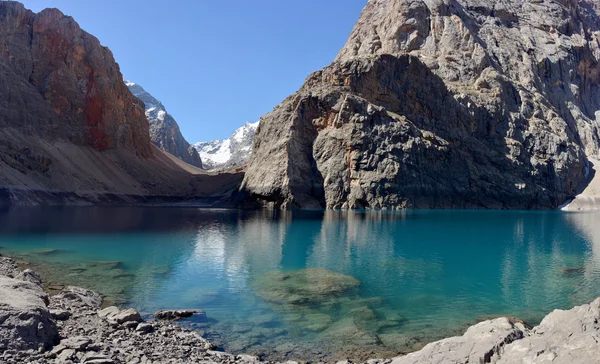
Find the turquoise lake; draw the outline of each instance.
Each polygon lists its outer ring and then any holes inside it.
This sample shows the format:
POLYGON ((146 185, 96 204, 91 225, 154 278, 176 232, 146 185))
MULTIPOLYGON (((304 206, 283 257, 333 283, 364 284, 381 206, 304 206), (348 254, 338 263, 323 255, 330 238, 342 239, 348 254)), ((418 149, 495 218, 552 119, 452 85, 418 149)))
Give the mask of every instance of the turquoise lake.
POLYGON ((97 290, 106 296, 107 302, 133 306, 148 316, 158 309, 199 308, 206 310, 208 320, 192 319, 185 322, 228 352, 258 354, 268 359, 316 359, 387 357, 421 348, 425 343, 462 333, 470 324, 497 315, 515 316, 533 325, 554 309, 588 303, 600 295, 600 213, 468 211, 358 212, 322 211, 248 211, 183 208, 143 208, 72 207, 66 208, 21 208, 0 211, 0 253, 22 259, 44 274, 50 289, 60 289, 61 284, 74 284, 97 290))

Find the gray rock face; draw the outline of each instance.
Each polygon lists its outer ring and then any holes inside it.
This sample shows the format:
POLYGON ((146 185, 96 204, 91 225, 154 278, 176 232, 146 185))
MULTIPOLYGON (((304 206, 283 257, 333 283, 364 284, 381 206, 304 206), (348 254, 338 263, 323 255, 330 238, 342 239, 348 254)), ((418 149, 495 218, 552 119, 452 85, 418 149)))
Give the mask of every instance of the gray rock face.
POLYGON ((40 286, 33 283, 4 276, 0 276, 0 352, 7 350, 26 350, 44 348, 54 345, 58 340, 58 331, 47 307, 48 297, 40 286))
POLYGON ((594 363, 600 361, 600 298, 590 304, 577 307, 569 311, 557 310, 546 316, 539 326, 535 327, 529 336, 508 346, 497 362, 499 364, 540 364, 551 363, 555 364, 594 363))
MULTIPOLYGON (((119 69, 110 50, 102 46, 96 38, 81 29, 73 18, 66 16, 56 9, 47 9, 35 14, 16 1, 1 1, 0 9, 0 128, 16 131, 28 136, 39 136, 51 141, 66 141, 78 145, 90 146, 97 150, 125 149, 143 157, 153 156, 148 133, 148 124, 141 109, 123 82, 119 69)), ((51 163, 45 155, 39 155, 16 144, 13 151, 3 146, 3 159, 9 159, 11 153, 20 153, 25 165, 32 169, 47 170, 51 163)))
POLYGON ((599 4, 590 1, 454 0, 370 0, 366 6, 346 45, 330 66, 309 76, 302 88, 262 118, 245 178, 241 188, 243 204, 288 208, 509 208, 513 209, 556 208, 571 197, 584 181, 587 159, 599 154, 600 93, 600 33, 599 4))
POLYGON ((188 163, 199 168, 203 167, 201 159, 196 149, 190 146, 181 133, 179 126, 173 117, 166 110, 163 104, 140 86, 130 81, 125 82, 132 94, 142 101, 145 106, 145 113, 149 123, 151 141, 158 147, 188 163))
POLYGON ((515 323, 506 318, 499 318, 494 320, 482 322, 469 328, 463 336, 450 338, 429 344, 418 352, 394 359, 391 364, 429 364, 438 363, 455 364, 478 363, 490 363, 491 359, 504 350, 507 345, 526 336, 528 330, 520 323, 515 323))
POLYGON ((445 339, 425 346, 422 350, 393 360, 392 364, 429 364, 440 363, 457 364, 480 363, 515 364, 546 364, 598 363, 600 356, 600 298, 590 304, 577 307, 567 311, 557 310, 546 316, 539 326, 529 330, 520 323, 503 318, 483 322, 469 328, 463 336, 445 339))
POLYGON ((231 137, 225 140, 215 140, 208 142, 203 142, 195 143, 193 146, 198 152, 202 158, 204 167, 210 170, 215 170, 239 167, 245 164, 249 159, 252 154, 254 138, 259 122, 254 123, 247 123, 243 126, 237 129, 231 137))

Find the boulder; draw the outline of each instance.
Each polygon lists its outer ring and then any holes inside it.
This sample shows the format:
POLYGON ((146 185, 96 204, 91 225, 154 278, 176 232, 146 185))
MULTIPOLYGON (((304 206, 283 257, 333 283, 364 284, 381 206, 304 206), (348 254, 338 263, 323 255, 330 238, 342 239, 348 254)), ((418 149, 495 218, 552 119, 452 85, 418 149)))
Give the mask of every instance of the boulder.
POLYGON ((507 345, 528 335, 528 331, 522 323, 515 323, 506 318, 500 318, 483 322, 470 327, 464 335, 459 337, 453 337, 426 345, 422 350, 402 357, 395 358, 391 364, 435 364, 439 363, 450 364, 485 363, 490 363, 490 361, 504 350, 507 345))
POLYGON ((161 320, 178 320, 183 318, 187 318, 191 317, 196 314, 201 317, 206 317, 206 313, 202 310, 188 309, 186 310, 164 310, 158 311, 154 313, 154 317, 161 320))
POLYGON ((33 283, 39 286, 42 286, 42 279, 40 275, 36 272, 30 269, 26 269, 19 274, 14 278, 33 283))
POLYGON ((98 311, 98 316, 107 320, 111 324, 122 324, 129 323, 132 328, 137 327, 137 323, 142 322, 141 316, 137 310, 133 309, 129 309, 121 310, 113 305, 102 310, 98 311))
POLYGON ((98 309, 102 304, 103 300, 101 296, 97 293, 90 290, 85 289, 78 287, 68 286, 56 295, 52 297, 53 301, 60 301, 64 307, 76 307, 81 308, 83 307, 91 309, 98 309))
POLYGON ((0 349, 26 350, 52 346, 58 341, 59 337, 57 328, 47 307, 47 296, 40 286, 33 283, 2 276, 0 276, 0 349))
POLYGON ((551 364, 598 363, 600 359, 600 298, 589 304, 579 306, 567 311, 561 310, 556 310, 545 317, 539 325, 533 329, 530 335, 522 340, 517 341, 507 346, 500 358, 496 363, 501 364, 551 364))

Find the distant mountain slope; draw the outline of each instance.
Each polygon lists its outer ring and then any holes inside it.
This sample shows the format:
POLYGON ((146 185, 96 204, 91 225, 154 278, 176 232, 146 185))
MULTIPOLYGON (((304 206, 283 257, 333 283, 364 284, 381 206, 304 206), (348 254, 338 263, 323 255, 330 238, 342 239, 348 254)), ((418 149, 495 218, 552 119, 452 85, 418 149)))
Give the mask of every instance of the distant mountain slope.
POLYGON ((160 148, 190 164, 202 169, 202 161, 196 150, 190 146, 181 133, 178 125, 174 118, 167 112, 163 104, 139 85, 130 81, 125 81, 130 91, 145 104, 145 113, 149 123, 151 141, 160 148))
POLYGON ((142 104, 125 85, 122 74, 109 49, 101 45, 98 39, 81 29, 72 17, 66 16, 56 9, 47 9, 35 14, 17 2, 0 0, 0 209, 7 205, 106 203, 114 204, 207 199, 210 204, 219 203, 240 184, 241 173, 211 175, 182 161, 152 145, 149 134, 149 127, 142 104))
POLYGON ((250 158, 255 134, 259 124, 259 122, 247 123, 242 127, 238 128, 231 137, 225 140, 215 140, 208 142, 200 142, 192 145, 198 152, 202 160, 205 169, 221 169, 235 167, 242 165, 250 158))

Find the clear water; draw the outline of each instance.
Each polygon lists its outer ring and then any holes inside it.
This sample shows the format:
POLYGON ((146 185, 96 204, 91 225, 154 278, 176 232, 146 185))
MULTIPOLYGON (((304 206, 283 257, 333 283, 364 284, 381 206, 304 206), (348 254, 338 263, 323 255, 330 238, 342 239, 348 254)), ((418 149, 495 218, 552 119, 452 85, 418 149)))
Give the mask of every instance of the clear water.
POLYGON ((424 343, 462 332, 467 326, 492 315, 511 315, 535 325, 549 311, 590 302, 600 294, 600 213, 449 211, 381 212, 288 212, 213 210, 174 208, 89 208, 12 209, 0 212, 0 252, 24 259, 48 276, 50 288, 59 289, 61 284, 76 284, 95 289, 106 295, 108 301, 132 306, 149 315, 157 309, 202 308, 208 313, 208 321, 192 320, 187 323, 229 351, 262 354, 271 359, 360 358, 388 356, 420 348, 424 343), (325 279, 305 283, 305 274, 325 279), (344 286, 352 277, 361 284, 344 286))

